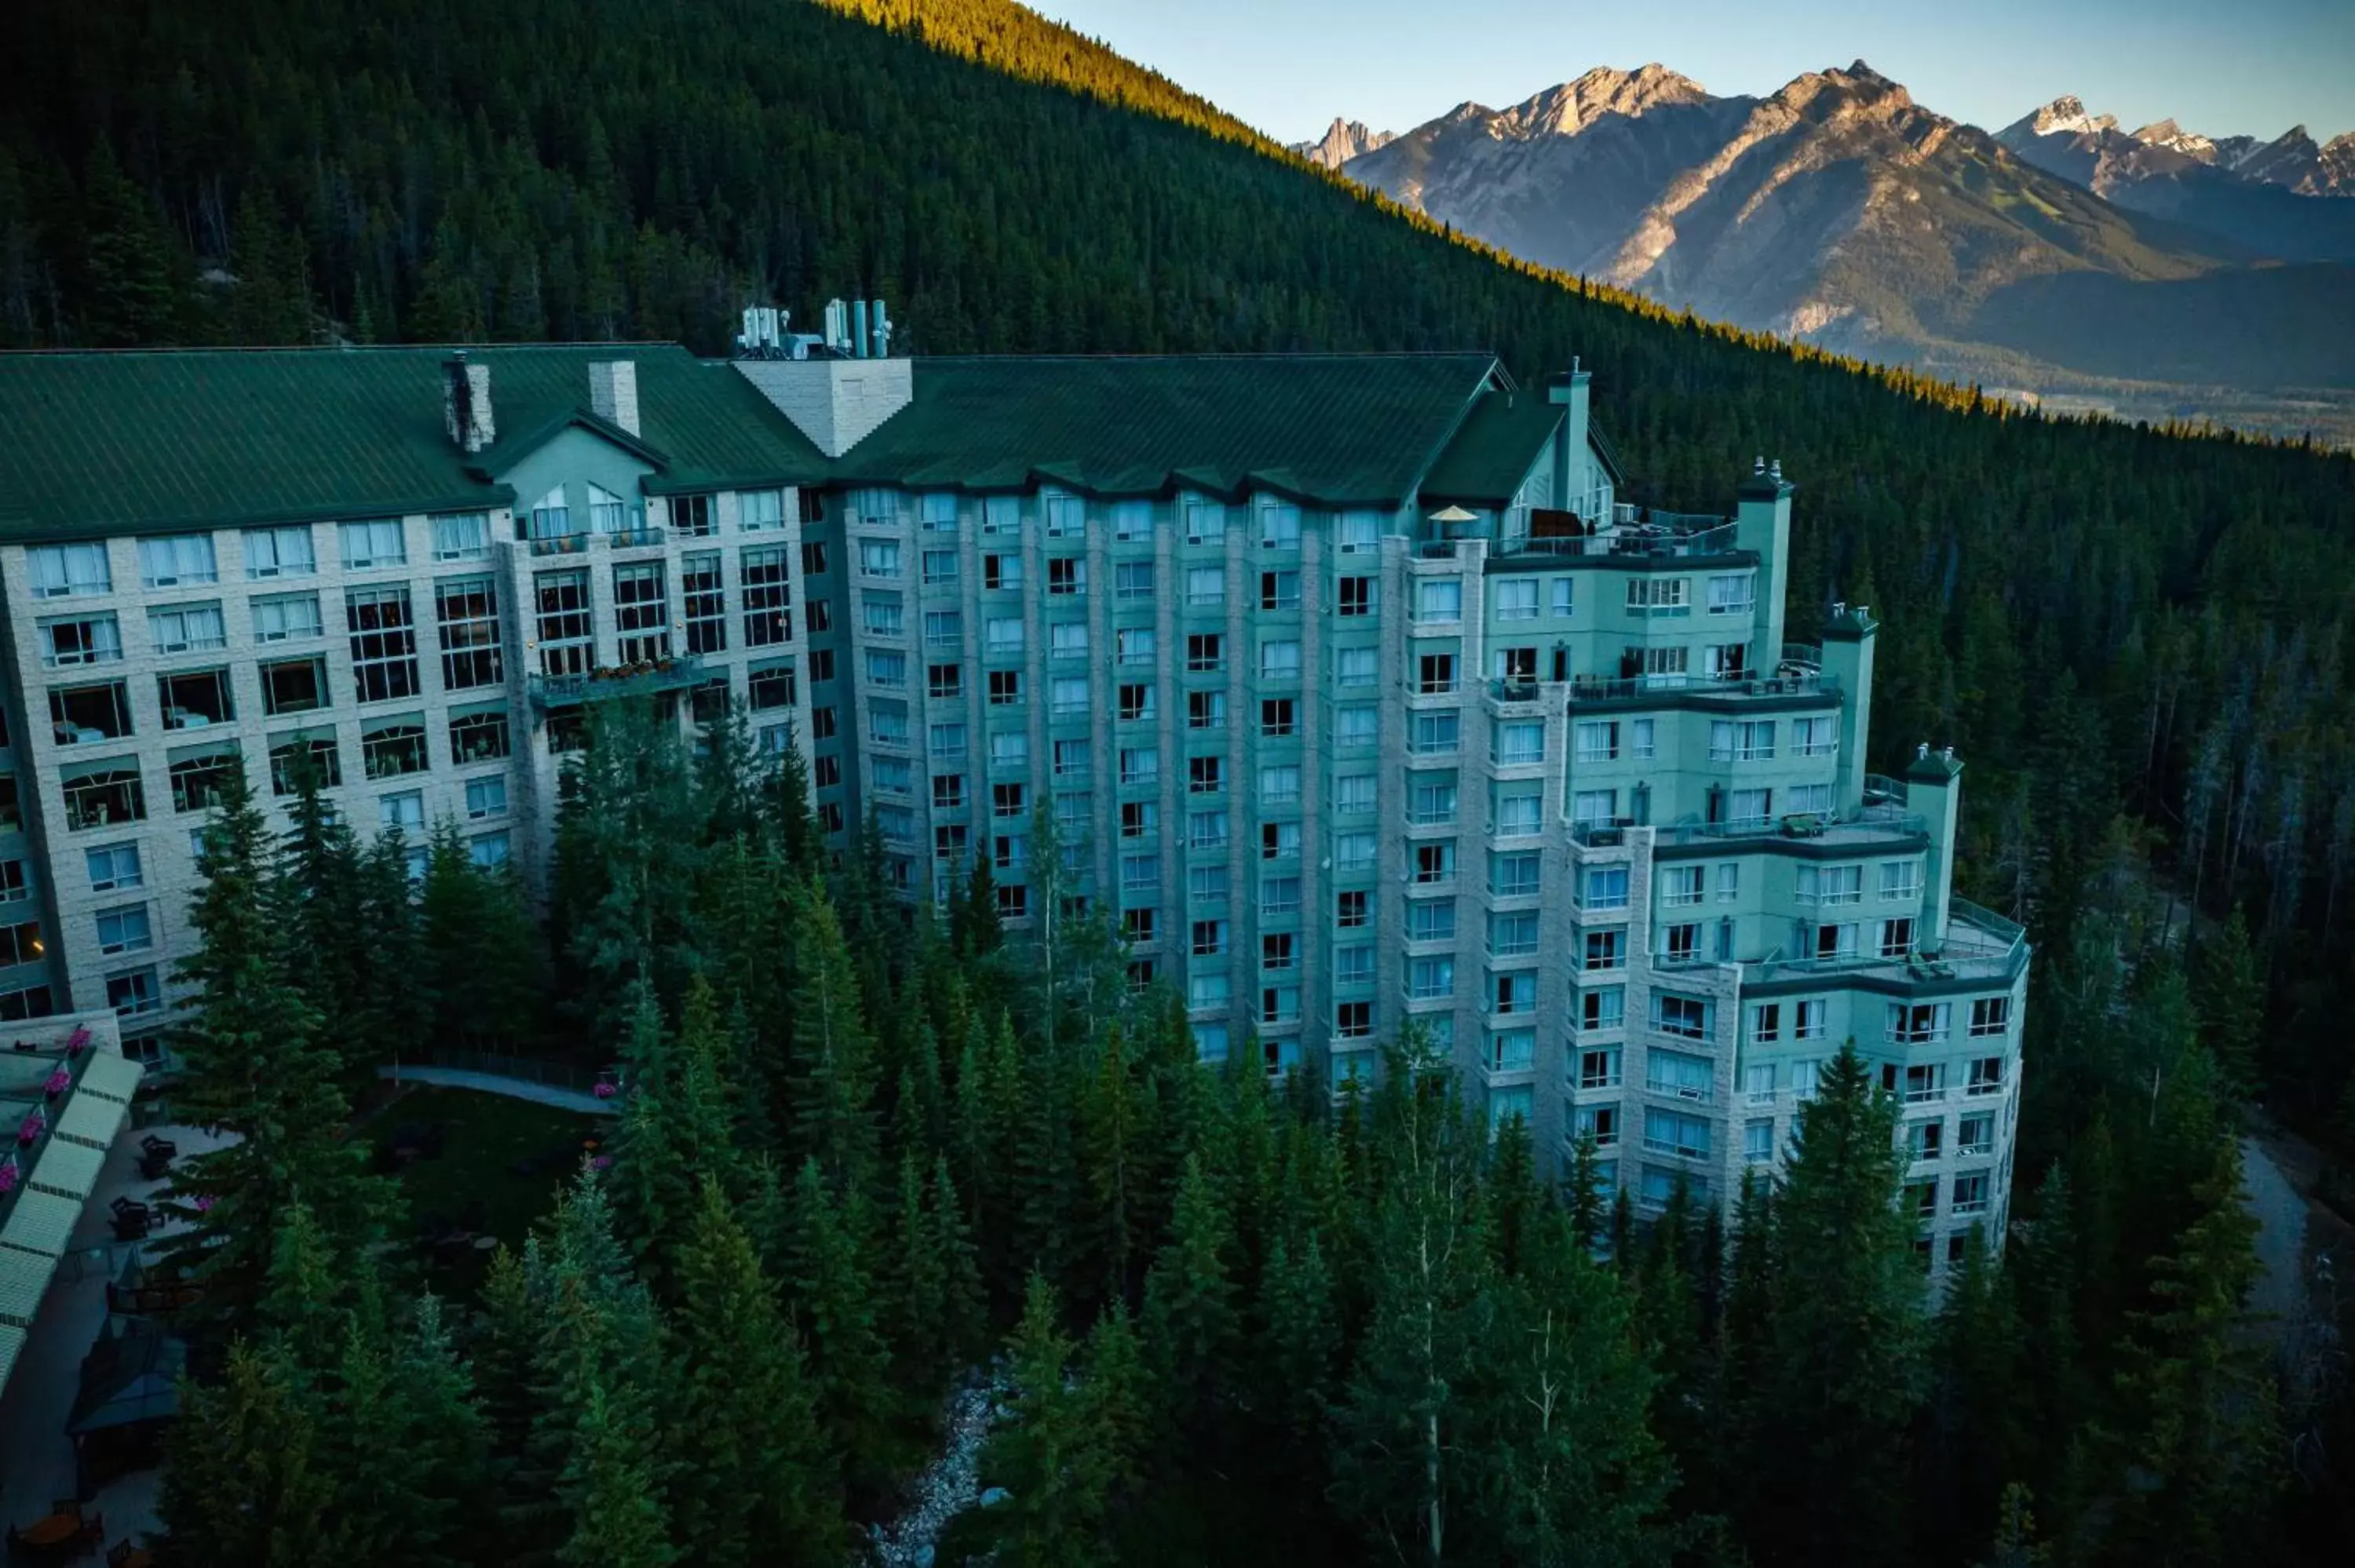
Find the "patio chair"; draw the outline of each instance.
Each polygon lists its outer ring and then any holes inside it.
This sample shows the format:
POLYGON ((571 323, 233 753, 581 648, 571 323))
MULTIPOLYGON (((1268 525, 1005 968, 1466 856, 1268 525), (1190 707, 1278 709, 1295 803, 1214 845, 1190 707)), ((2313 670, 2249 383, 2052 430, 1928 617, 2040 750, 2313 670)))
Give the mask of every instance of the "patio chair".
POLYGON ((160 1155, 167 1160, 177 1157, 178 1151, 176 1141, 150 1132, 142 1139, 140 1146, 144 1152, 150 1155, 160 1155))

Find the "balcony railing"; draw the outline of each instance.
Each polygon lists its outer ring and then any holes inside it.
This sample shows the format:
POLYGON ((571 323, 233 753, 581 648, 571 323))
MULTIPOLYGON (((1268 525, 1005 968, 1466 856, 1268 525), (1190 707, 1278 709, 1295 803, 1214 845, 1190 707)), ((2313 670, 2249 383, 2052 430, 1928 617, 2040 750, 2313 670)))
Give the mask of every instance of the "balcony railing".
POLYGON ((1725 678, 1699 677, 1684 674, 1657 674, 1616 678, 1581 675, 1572 680, 1568 698, 1572 707, 1657 700, 1666 694, 1683 694, 1704 699, 1736 699, 1817 695, 1837 696, 1841 687, 1838 674, 1817 672, 1725 678))
POLYGON ((701 660, 681 657, 641 665, 603 667, 582 675, 532 675, 529 681, 529 696, 535 706, 542 710, 590 701, 603 701, 645 695, 697 684, 706 673, 701 660))
POLYGON ((1862 785, 1864 800, 1867 806, 1882 805, 1903 807, 1908 801, 1908 786, 1902 780, 1876 774, 1866 774, 1862 785))

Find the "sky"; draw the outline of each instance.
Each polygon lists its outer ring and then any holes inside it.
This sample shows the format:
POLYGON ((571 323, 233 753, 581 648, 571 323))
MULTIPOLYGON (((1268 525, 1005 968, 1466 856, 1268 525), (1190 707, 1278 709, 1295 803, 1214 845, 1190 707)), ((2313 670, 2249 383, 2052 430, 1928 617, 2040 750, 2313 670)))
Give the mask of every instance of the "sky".
POLYGON ((1402 132, 1467 100, 1502 108, 1602 64, 1628 69, 1657 60, 1721 95, 1769 93, 1801 73, 1863 59, 1933 111, 1995 131, 2064 93, 2132 128, 2167 117, 2200 133, 2274 136, 2302 122, 2318 141, 2355 128, 2355 0, 1820 0, 1778 5, 1767 0, 1028 0, 1030 5, 1170 77, 1263 132, 1290 142, 1318 136, 1336 115, 1402 132))

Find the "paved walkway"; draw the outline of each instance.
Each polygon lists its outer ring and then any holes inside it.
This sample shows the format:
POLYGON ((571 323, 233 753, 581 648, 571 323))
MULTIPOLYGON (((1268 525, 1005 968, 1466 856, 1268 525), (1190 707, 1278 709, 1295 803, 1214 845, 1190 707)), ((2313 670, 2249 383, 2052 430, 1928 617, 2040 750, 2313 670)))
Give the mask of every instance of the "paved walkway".
POLYGON ((601 1116, 615 1114, 617 1107, 612 1101, 599 1099, 591 1094, 547 1085, 531 1080, 460 1069, 428 1066, 405 1066, 396 1069, 389 1066, 378 1068, 378 1077, 406 1084, 423 1084, 468 1089, 528 1101, 572 1112, 601 1116))

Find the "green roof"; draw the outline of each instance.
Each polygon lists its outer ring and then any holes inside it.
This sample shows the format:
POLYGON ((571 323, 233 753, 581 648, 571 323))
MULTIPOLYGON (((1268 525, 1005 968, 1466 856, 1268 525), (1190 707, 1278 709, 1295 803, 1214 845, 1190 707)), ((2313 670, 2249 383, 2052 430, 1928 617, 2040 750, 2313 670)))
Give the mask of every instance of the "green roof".
POLYGON ((1568 417, 1568 408, 1550 401, 1542 392, 1500 391, 1483 397, 1472 409, 1461 428, 1422 480, 1421 501, 1430 504, 1451 503, 1500 509, 1509 505, 1535 460, 1568 417))
POLYGON ((911 401, 833 464, 837 483, 1011 491, 1047 482, 1101 496, 1159 496, 1184 486, 1234 497, 1250 489, 1269 489, 1327 506, 1397 506, 1407 501, 1487 387, 1503 377, 1487 355, 1244 355, 937 357, 914 362, 911 401))
POLYGON ((1539 393, 1514 390, 1492 356, 1482 354, 922 358, 912 365, 912 402, 832 462, 730 364, 699 360, 674 344, 469 347, 469 361, 489 366, 497 441, 479 454, 464 454, 444 433, 442 380, 449 347, 0 354, 0 540, 49 539, 491 507, 517 499, 496 477, 564 428, 584 425, 651 462, 649 493, 799 483, 1011 491, 1050 482, 1097 496, 1159 496, 1183 487, 1230 497, 1266 489, 1317 505, 1396 507, 1413 498, 1504 506, 1565 415, 1539 393), (589 412, 589 365, 618 358, 636 365, 642 427, 634 438, 589 412))
POLYGON ((490 366, 496 441, 479 454, 464 454, 444 432, 442 366, 453 351, 442 347, 24 354, 0 355, 0 537, 62 538, 285 520, 483 508, 514 499, 489 476, 573 422, 622 437, 588 410, 590 363, 622 358, 635 363, 642 415, 637 450, 657 462, 652 491, 808 482, 823 477, 825 461, 799 432, 728 366, 701 361, 675 344, 468 348, 469 359, 490 366))

